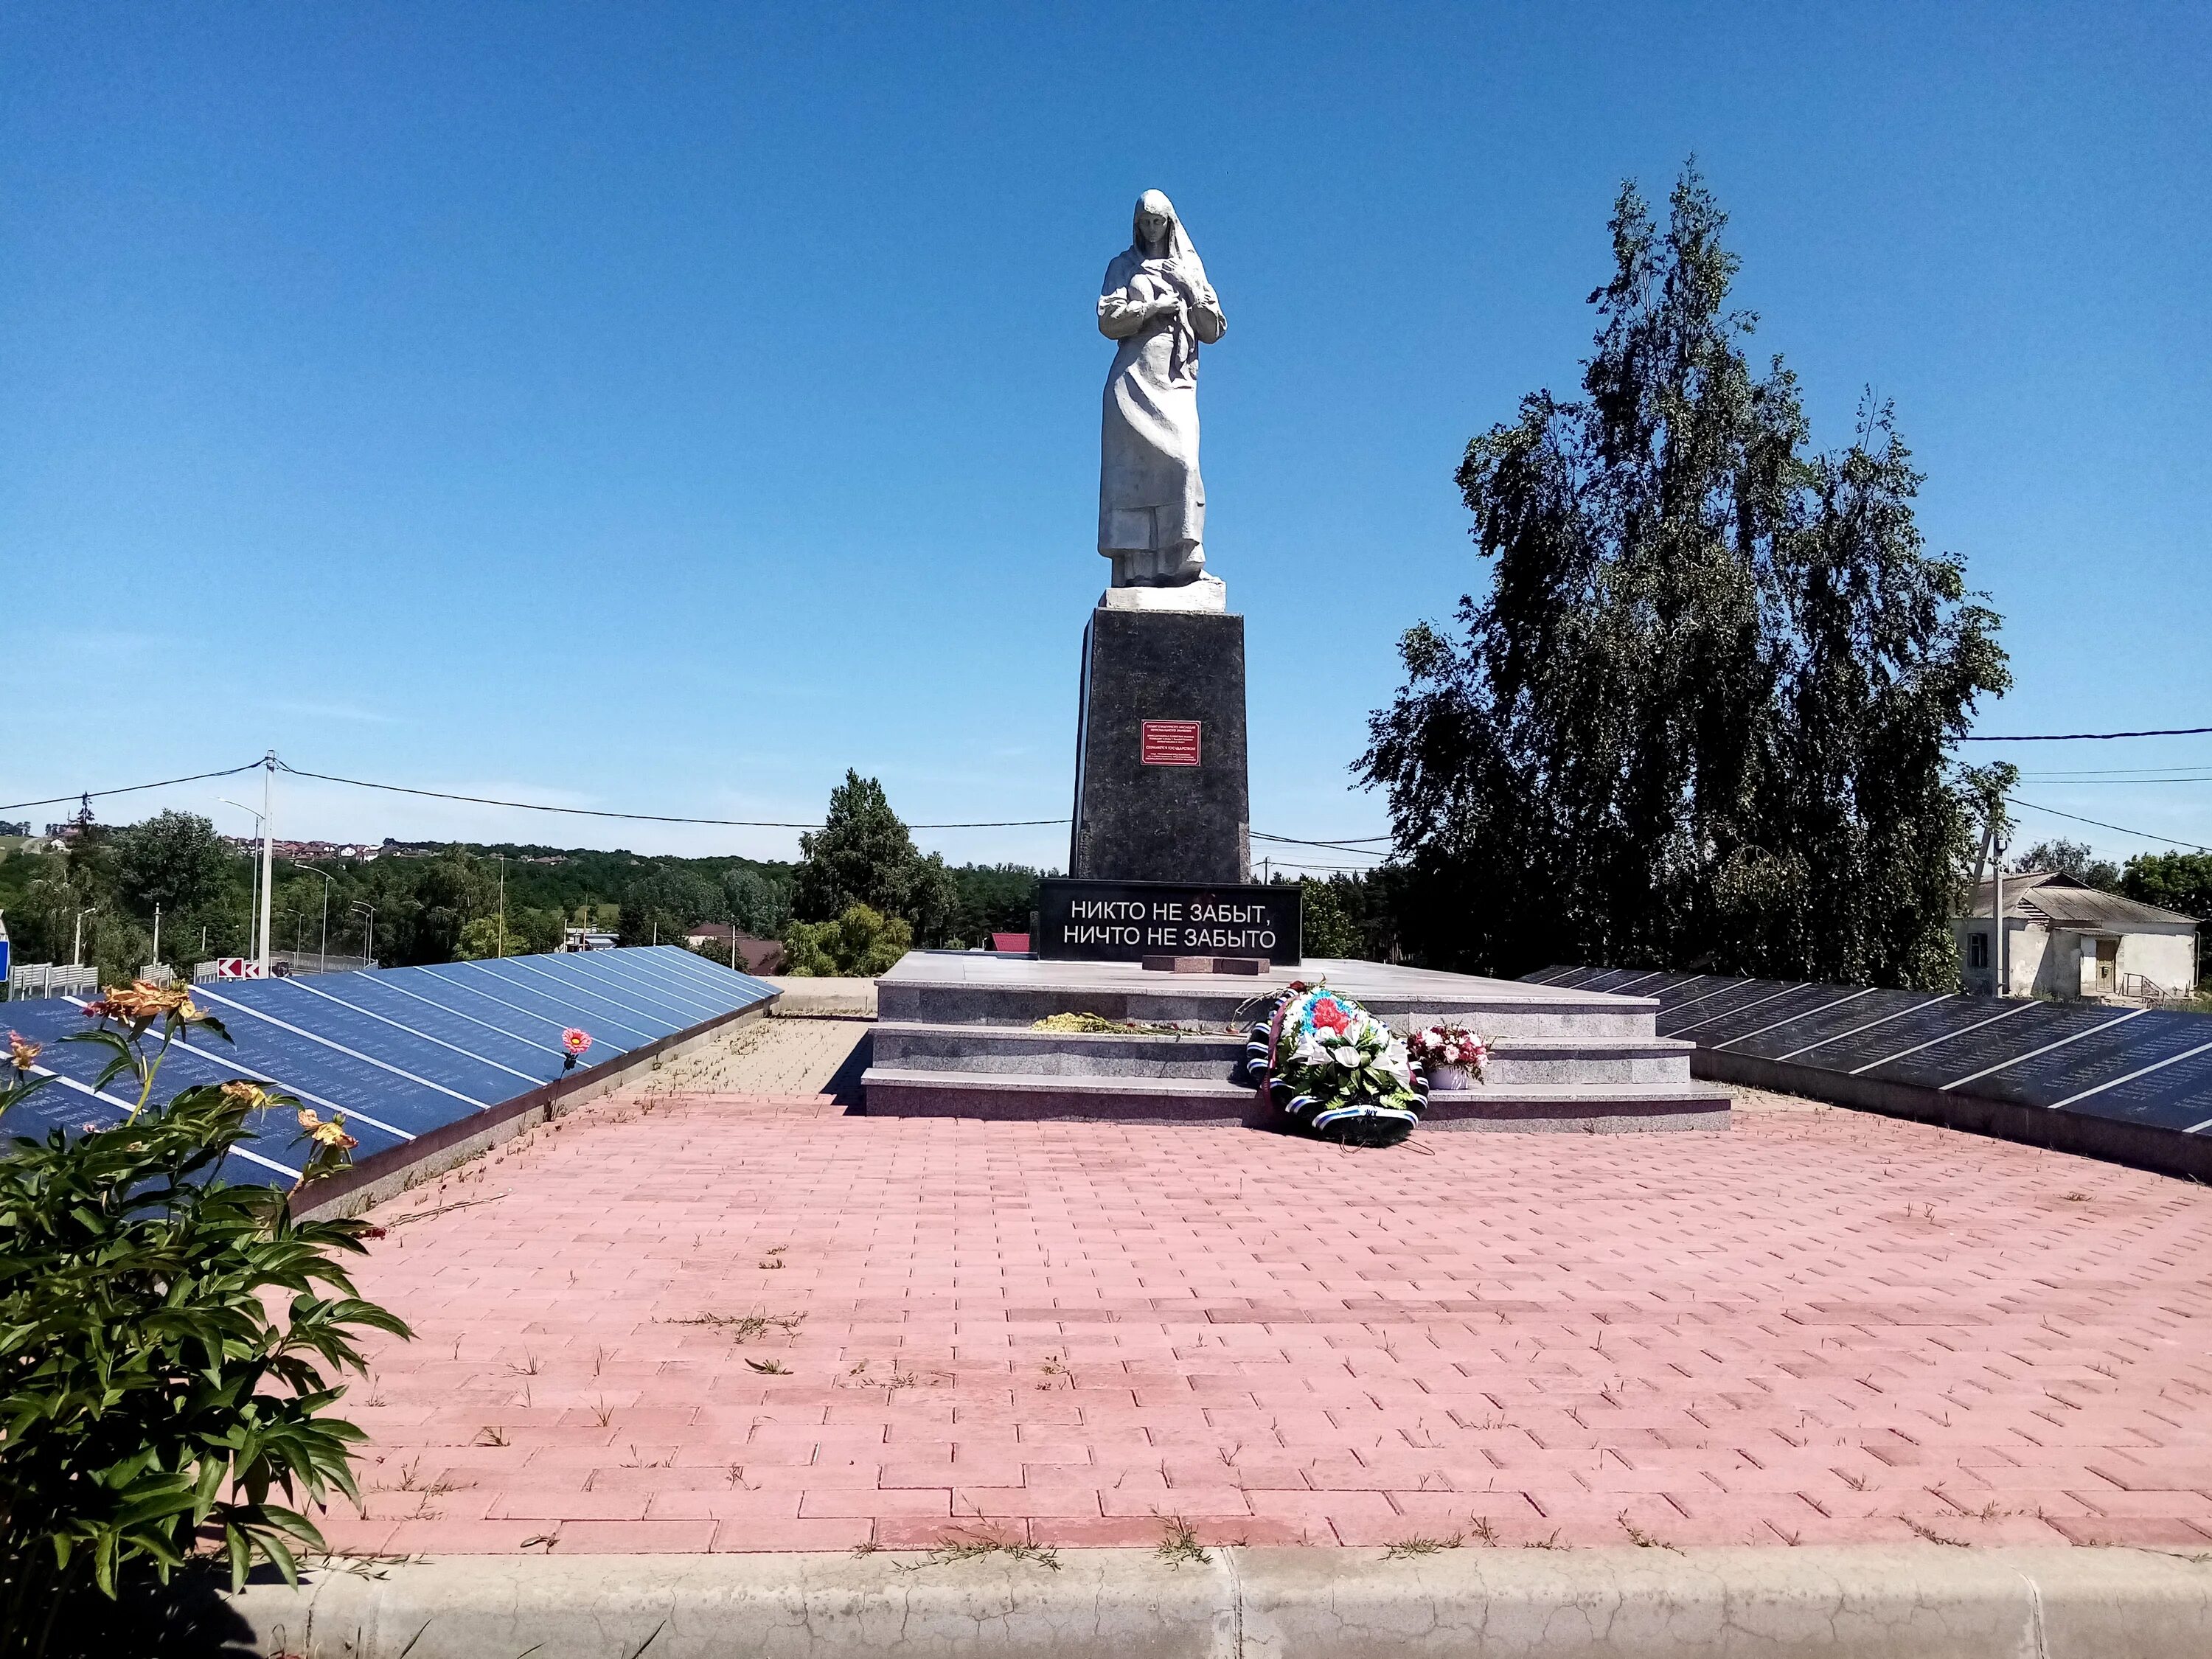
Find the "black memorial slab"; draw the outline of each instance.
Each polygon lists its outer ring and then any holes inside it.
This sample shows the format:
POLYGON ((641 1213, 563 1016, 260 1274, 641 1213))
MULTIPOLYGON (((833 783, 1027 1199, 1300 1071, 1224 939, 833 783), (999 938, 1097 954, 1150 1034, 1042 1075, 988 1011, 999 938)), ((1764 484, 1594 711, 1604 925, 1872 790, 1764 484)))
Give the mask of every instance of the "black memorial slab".
POLYGON ((1136 962, 1148 956, 1197 954, 1263 958, 1273 963, 1295 966, 1301 961, 1301 889, 1295 884, 1272 884, 1142 883, 1055 878, 1041 882, 1035 954, 1045 959, 1136 962))
POLYGON ((1243 618, 1237 614, 1098 608, 1085 635, 1070 874, 1075 878, 1132 882, 1243 884, 1249 879, 1249 815, 1243 618))

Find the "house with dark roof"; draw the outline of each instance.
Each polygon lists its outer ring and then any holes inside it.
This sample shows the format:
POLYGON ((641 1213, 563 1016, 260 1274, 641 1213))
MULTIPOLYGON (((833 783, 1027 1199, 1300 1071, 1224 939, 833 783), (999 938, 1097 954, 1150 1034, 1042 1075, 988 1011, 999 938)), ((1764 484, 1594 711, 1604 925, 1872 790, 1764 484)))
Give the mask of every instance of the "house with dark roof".
POLYGON ((1964 988, 1970 992, 2063 999, 2085 998, 2142 1002, 2193 995, 2197 987, 2197 920, 2091 886, 2068 875, 2043 872, 2026 872, 2002 877, 2005 985, 1997 983, 1996 883, 1987 879, 1978 884, 1966 915, 1954 920, 1964 988))
POLYGON ((696 924, 686 932, 685 943, 694 951, 744 972, 757 975, 781 974, 784 965, 784 950, 780 941, 759 939, 739 931, 728 922, 706 921, 696 924))

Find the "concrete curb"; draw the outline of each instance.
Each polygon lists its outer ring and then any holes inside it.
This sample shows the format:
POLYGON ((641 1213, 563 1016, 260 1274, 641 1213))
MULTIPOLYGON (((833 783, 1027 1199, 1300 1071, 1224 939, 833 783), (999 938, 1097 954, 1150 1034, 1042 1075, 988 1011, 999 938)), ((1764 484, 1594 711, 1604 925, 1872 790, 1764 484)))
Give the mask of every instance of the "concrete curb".
POLYGON ((957 1561, 904 1553, 463 1558, 325 1569, 299 1588, 253 1585, 229 1603, 255 1652, 325 1659, 708 1659, 708 1655, 807 1659, 896 1651, 904 1659, 1049 1655, 1060 1659, 2200 1659, 2212 1650, 2212 1558, 2092 1548, 1954 1549, 1914 1547, 1454 1551, 1395 1560, 1367 1549, 1215 1548, 1177 1565, 1147 1549, 1063 1550, 1046 1561, 996 1554, 957 1561))
POLYGON ((871 979, 795 976, 770 976, 766 981, 781 994, 775 1012, 778 1018, 876 1018, 878 1012, 877 983, 871 979))

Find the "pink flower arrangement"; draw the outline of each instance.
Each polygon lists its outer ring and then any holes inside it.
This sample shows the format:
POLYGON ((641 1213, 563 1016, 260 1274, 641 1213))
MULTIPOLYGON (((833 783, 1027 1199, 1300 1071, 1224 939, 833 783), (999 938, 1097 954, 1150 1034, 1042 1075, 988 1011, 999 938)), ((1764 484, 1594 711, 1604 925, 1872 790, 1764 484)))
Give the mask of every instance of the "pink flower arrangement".
POLYGON ((589 1049, 593 1042, 589 1034, 579 1028, 568 1028, 562 1033, 562 1046, 570 1056, 580 1056, 589 1049))
POLYGON ((1331 998, 1323 998, 1313 1002, 1309 1024, 1320 1029, 1340 1032, 1348 1030, 1352 1024, 1352 1018, 1340 1004, 1331 998))
POLYGON ((1463 1025, 1448 1022, 1438 1022, 1412 1032, 1407 1044, 1426 1068, 1453 1066, 1478 1075, 1482 1071, 1487 1057, 1486 1046, 1475 1032, 1463 1025))

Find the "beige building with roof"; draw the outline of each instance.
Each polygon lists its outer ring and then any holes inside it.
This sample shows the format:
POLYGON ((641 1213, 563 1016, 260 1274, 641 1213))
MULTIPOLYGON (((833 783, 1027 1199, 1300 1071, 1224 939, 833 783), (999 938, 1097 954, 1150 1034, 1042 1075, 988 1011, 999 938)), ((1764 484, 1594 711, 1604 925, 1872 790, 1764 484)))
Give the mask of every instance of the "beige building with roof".
MULTIPOLYGON (((2002 883, 2007 973, 2004 995, 2144 1001, 2193 995, 2197 988, 2197 920, 2095 888, 2063 874, 2030 872, 2005 875, 2002 883)), ((1982 994, 1997 993, 1993 882, 1980 883, 1969 915, 1954 920, 1964 989, 1982 994)))

